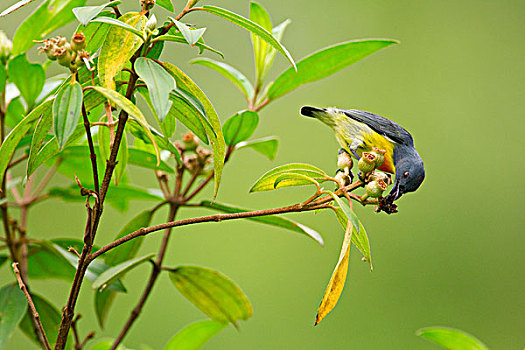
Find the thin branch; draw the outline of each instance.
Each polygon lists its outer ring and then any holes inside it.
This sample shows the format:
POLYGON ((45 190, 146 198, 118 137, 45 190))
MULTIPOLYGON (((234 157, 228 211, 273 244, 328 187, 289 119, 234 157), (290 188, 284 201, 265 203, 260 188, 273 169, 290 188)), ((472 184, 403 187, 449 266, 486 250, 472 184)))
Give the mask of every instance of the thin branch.
POLYGON ((7 169, 11 168, 20 163, 26 159, 28 159, 29 155, 27 154, 25 154, 23 155, 17 159, 12 161, 12 162, 8 164, 7 169))
POLYGON ((42 344, 47 350, 51 350, 51 348, 47 338, 38 313, 34 304, 31 296, 22 278, 20 271, 18 267, 18 263, 14 262, 12 265, 15 274, 17 278, 18 282, 20 288, 24 294, 27 300, 33 317, 37 326, 37 334, 42 344))
POLYGON ((96 193, 98 194, 100 190, 99 186, 98 171, 97 167, 96 156, 90 129, 90 124, 87 113, 84 103, 82 103, 82 113, 84 125, 86 132, 89 148, 93 174, 94 185, 96 193))

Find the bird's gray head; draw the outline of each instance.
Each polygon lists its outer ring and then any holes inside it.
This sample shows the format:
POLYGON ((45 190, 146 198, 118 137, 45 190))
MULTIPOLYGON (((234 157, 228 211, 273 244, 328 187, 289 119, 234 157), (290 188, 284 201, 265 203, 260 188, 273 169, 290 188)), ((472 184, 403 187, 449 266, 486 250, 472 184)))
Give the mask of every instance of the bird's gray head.
POLYGON ((423 163, 417 151, 412 147, 397 146, 394 152, 394 161, 396 170, 395 181, 394 185, 390 193, 385 198, 386 201, 391 203, 405 193, 415 191, 419 188, 425 177, 425 171, 423 163))

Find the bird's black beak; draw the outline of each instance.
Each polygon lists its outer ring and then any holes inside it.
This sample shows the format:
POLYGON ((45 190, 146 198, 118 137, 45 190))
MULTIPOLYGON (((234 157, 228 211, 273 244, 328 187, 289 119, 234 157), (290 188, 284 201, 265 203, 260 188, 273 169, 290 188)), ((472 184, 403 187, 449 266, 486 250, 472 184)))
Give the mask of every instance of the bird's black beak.
POLYGON ((385 197, 385 201, 392 203, 396 200, 400 198, 402 195, 402 193, 398 184, 399 183, 395 183, 394 187, 392 189, 389 194, 385 197))
POLYGON ((325 111, 324 109, 308 106, 304 106, 302 107, 301 108, 300 113, 305 116, 312 117, 316 117, 315 113, 320 113, 325 111))

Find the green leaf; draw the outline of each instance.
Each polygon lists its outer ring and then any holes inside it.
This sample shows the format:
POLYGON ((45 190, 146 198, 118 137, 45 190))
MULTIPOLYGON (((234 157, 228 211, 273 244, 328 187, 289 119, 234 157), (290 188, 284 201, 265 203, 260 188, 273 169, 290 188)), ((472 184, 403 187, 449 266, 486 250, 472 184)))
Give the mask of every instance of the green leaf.
POLYGON ((187 92, 178 89, 178 90, 170 94, 170 100, 172 101, 172 105, 168 115, 180 121, 202 141, 206 144, 209 144, 209 140, 207 135, 207 131, 213 133, 213 128, 207 118, 204 109, 196 97, 187 92))
POLYGON ((279 175, 275 180, 274 184, 274 188, 277 189, 285 187, 289 187, 309 185, 314 184, 317 188, 321 188, 320 187, 319 183, 314 179, 308 176, 299 173, 289 172, 291 173, 285 172, 279 175))
MULTIPOLYGON (((277 52, 274 47, 268 46, 266 55, 264 63, 264 68, 261 74, 261 82, 264 81, 269 71, 272 66, 277 52)), ((277 40, 281 41, 285 31, 288 26, 291 22, 289 19, 287 19, 277 26, 273 28, 272 33, 277 40)))
MULTIPOLYGON (((113 249, 105 254, 105 263, 110 266, 114 266, 134 258, 138 252, 142 244, 144 237, 138 237, 113 249)), ((113 239, 116 240, 149 225, 151 221, 153 214, 152 210, 147 210, 140 213, 124 226, 117 236, 113 239)))
POLYGON ((416 333, 416 335, 420 336, 441 346, 442 348, 452 350, 488 350, 487 346, 475 337, 463 331, 455 329, 442 327, 429 327, 420 329, 416 333))
POLYGON ((62 149, 68 138, 72 135, 75 128, 77 126, 81 111, 83 95, 81 86, 77 81, 66 85, 58 94, 53 105, 53 113, 54 133, 59 144, 59 148, 62 149))
POLYGON ((52 99, 41 104, 30 113, 10 132, 0 147, 0 153, 3 157, 0 157, 0 183, 2 183, 5 172, 18 144, 36 120, 43 114, 50 112, 53 101, 52 99))
POLYGON ((189 45, 194 46, 203 35, 207 28, 192 29, 185 24, 176 20, 171 17, 168 18, 173 22, 189 45))
POLYGON ((13 12, 30 3, 34 1, 35 0, 20 0, 6 9, 0 13, 0 17, 3 17, 13 12))
POLYGON ((6 87, 7 74, 6 67, 5 69, 4 65, 0 65, 0 91, 4 91, 5 85, 6 87))
MULTIPOLYGON (((164 41, 176 42, 177 43, 186 44, 188 43, 184 37, 179 33, 175 34, 171 34, 161 35, 154 39, 153 42, 164 41)), ((195 46, 198 47, 201 53, 205 50, 215 53, 224 58, 224 55, 219 51, 205 44, 202 39, 195 43, 195 46)))
MULTIPOLYGON (((85 50, 88 52, 96 52, 102 45, 105 40, 111 26, 106 23, 96 22, 92 22, 85 25, 79 25, 76 31, 77 33, 81 32, 85 35, 86 39, 86 46, 85 50)), ((110 11, 102 11, 99 16, 115 18, 115 14, 110 11)))
MULTIPOLYGON (((119 73, 128 61, 139 48, 142 44, 142 40, 136 35, 127 29, 113 25, 110 29, 102 46, 98 62, 98 69, 100 81, 103 87, 113 90, 116 88, 114 80, 115 76, 119 73)), ((122 15, 118 20, 107 17, 103 17, 106 24, 111 20, 119 22, 130 26, 135 29, 136 28, 143 30, 147 21, 146 17, 137 12, 133 12, 122 15)))
POLYGON ((0 255, 0 267, 9 260, 9 257, 6 255, 0 255))
POLYGON ((19 123, 21 122, 25 115, 25 108, 21 101, 21 97, 19 96, 12 99, 9 103, 7 107, 5 118, 5 122, 7 127, 13 128, 19 123))
POLYGON ((206 67, 210 68, 222 75, 233 83, 241 92, 248 101, 253 97, 254 93, 254 88, 246 77, 246 76, 233 67, 225 63, 214 60, 207 58, 197 58, 190 61, 191 64, 199 64, 206 67))
POLYGON ((19 285, 12 284, 4 286, 0 290, 0 349, 3 349, 7 341, 18 324, 26 312, 27 308, 27 301, 24 295, 18 286, 19 285))
POLYGON ((273 36, 270 32, 259 25, 237 14, 225 9, 219 7, 206 5, 202 7, 202 11, 203 10, 226 19, 239 26, 251 32, 261 38, 273 47, 289 60, 294 69, 296 69, 296 65, 292 57, 285 47, 273 36))
MULTIPOLYGON (((101 291, 99 290, 95 291, 94 296, 94 302, 95 312, 98 321, 101 328, 104 328, 105 321, 108 315, 111 306, 113 302, 117 295, 117 292, 107 289, 101 291)), ((111 345, 107 348, 110 349, 111 345)))
POLYGON ((86 89, 92 89, 103 95, 125 111, 140 124, 143 129, 154 146, 157 157, 157 162, 160 162, 160 152, 156 141, 150 129, 150 127, 145 117, 139 109, 129 100, 125 97, 121 95, 117 92, 103 87, 97 86, 91 86, 86 89))
MULTIPOLYGON (((257 86, 262 86, 263 73, 265 69, 265 63, 267 52, 268 45, 263 39, 251 33, 251 36, 254 52, 257 86)), ((266 10, 262 6, 256 2, 250 2, 250 20, 256 23, 269 32, 273 31, 272 30, 272 25, 270 17, 266 10)))
MULTIPOLYGON (((325 244, 320 234, 316 231, 306 226, 287 218, 274 215, 268 215, 270 216, 253 217, 245 219, 257 222, 286 229, 309 236, 321 245, 325 244)), ((227 213, 232 213, 247 212, 252 210, 238 208, 227 204, 207 201, 202 201, 199 205, 227 213)))
POLYGON ((156 5, 163 7, 165 9, 170 12, 174 12, 174 8, 172 3, 171 0, 157 0, 156 3, 156 5))
POLYGON ((99 6, 92 6, 78 7, 73 9, 74 14, 77 19, 82 25, 87 26, 89 22, 102 12, 105 8, 111 4, 111 6, 115 6, 121 3, 121 1, 112 1, 99 6))
POLYGON ((164 350, 199 350, 214 336, 220 331, 227 326, 227 323, 223 323, 211 320, 206 320, 204 321, 199 321, 187 326, 181 330, 173 337, 169 341, 164 348, 164 350))
MULTIPOLYGON (((346 203, 347 199, 343 200, 334 193, 330 191, 327 191, 337 204, 343 211, 343 212, 347 219, 351 222, 353 226, 357 231, 359 234, 359 220, 354 212, 350 207, 349 204, 346 203)), ((346 230, 346 223, 344 226, 346 230)))
POLYGON ((307 176, 315 180, 320 181, 325 181, 327 176, 325 172, 318 168, 314 166, 308 164, 298 163, 291 163, 293 164, 288 164, 277 167, 267 172, 260 177, 250 190, 250 192, 254 192, 274 190, 275 181, 281 174, 286 173, 295 173, 307 176))
MULTIPOLYGON (((359 220, 359 231, 353 226, 352 242, 359 250, 363 256, 368 262, 371 271, 373 270, 373 266, 369 241, 367 233, 364 227, 359 220)), ((339 222, 345 231, 349 221, 347 216, 341 208, 336 208, 336 215, 339 222)))
POLYGON ((144 40, 143 35, 142 28, 141 26, 141 30, 137 30, 133 25, 128 24, 129 22, 133 23, 134 18, 130 21, 123 18, 125 16, 129 14, 136 16, 136 13, 129 13, 124 15, 118 19, 116 19, 109 17, 98 17, 90 20, 90 22, 106 23, 113 26, 117 27, 134 34, 140 38, 144 40))
POLYGON ((350 257, 352 230, 350 225, 346 228, 340 255, 338 261, 335 267, 318 310, 315 323, 317 325, 332 311, 339 299, 344 287, 348 270, 349 258, 350 257))
POLYGON ((120 180, 124 176, 128 161, 128 146, 125 131, 122 136, 121 142, 117 156, 116 160, 117 164, 115 168, 114 173, 113 180, 116 187, 120 180))
POLYGON ((161 161, 159 165, 156 164, 156 158, 155 154, 142 150, 135 148, 129 148, 128 151, 129 156, 128 163, 132 165, 139 166, 144 168, 158 170, 163 171, 169 173, 173 173, 175 172, 173 168, 169 166, 165 161, 161 161))
POLYGON ((291 69, 287 69, 273 82, 268 91, 268 99, 273 100, 291 91, 304 84, 316 81, 326 77, 384 48, 399 42, 386 39, 385 40, 377 39, 379 40, 370 39, 372 40, 360 40, 345 42, 319 50, 304 58, 297 63, 297 72, 291 69))
POLYGON ((257 112, 251 111, 244 111, 236 114, 228 119, 224 124, 223 128, 223 132, 226 144, 234 146, 240 142, 244 141, 250 137, 253 133, 257 127, 259 122, 259 117, 257 112))
POLYGON ((8 61, 7 71, 9 78, 17 87, 27 105, 28 110, 32 109, 45 83, 45 72, 42 66, 39 64, 29 62, 25 54, 21 54, 8 61))
POLYGON ((93 289, 105 289, 106 287, 125 275, 128 272, 139 265, 146 261, 150 260, 155 254, 151 254, 138 258, 126 261, 115 266, 110 267, 99 275, 93 283, 93 289))
POLYGON ((12 54, 15 55, 25 52, 34 45, 34 40, 40 40, 46 37, 57 29, 62 27, 75 19, 72 9, 77 7, 84 6, 87 0, 46 0, 30 15, 26 17, 22 23, 17 29, 13 39, 13 47, 12 54))
POLYGON ((36 155, 41 149, 44 142, 48 135, 48 133, 52 126, 53 122, 52 114, 43 114, 38 123, 35 129, 31 143, 28 161, 28 170, 29 168, 29 164, 32 164, 36 155))
POLYGON ((139 57, 134 64, 135 71, 146 84, 148 88, 149 94, 157 116, 162 121, 163 121, 170 108, 171 104, 169 100, 169 94, 171 90, 175 89, 176 85, 174 78, 160 65, 154 61, 150 59, 139 57))
POLYGON ((267 157, 268 159, 273 160, 275 157, 278 149, 279 139, 272 137, 263 138, 247 141, 242 142, 238 143, 235 147, 237 149, 247 148, 247 147, 251 148, 267 157))
POLYGON ((204 107, 208 119, 214 130, 206 130, 207 135, 211 143, 213 151, 215 184, 214 189, 214 197, 216 197, 221 179, 224 164, 225 150, 225 144, 220 121, 216 112, 212 104, 204 93, 188 76, 177 67, 169 63, 163 63, 164 67, 172 74, 176 81, 178 87, 190 93, 197 98, 204 107))
POLYGON ((177 288, 187 299, 208 316, 214 320, 223 323, 230 322, 236 326, 238 320, 247 320, 253 313, 252 307, 247 297, 235 283, 219 272, 205 268, 193 266, 181 266, 170 271, 170 279, 177 288))

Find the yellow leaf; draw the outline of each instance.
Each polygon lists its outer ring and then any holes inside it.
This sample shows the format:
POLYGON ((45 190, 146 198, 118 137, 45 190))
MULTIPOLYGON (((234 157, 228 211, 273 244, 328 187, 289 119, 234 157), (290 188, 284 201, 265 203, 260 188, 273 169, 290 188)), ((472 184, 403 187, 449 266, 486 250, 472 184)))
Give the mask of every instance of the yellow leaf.
MULTIPOLYGON (((143 42, 141 38, 127 30, 117 26, 112 26, 109 31, 100 52, 100 56, 98 62, 98 68, 100 81, 103 87, 113 90, 115 90, 115 86, 114 77, 121 71, 125 64, 141 46, 143 42)), ((145 16, 136 12, 132 12, 122 15, 119 20, 142 31, 144 28, 147 20, 145 16)))
POLYGON ((343 290, 347 274, 350 252, 352 233, 352 224, 348 222, 338 262, 333 272, 321 303, 318 309, 315 325, 318 325, 328 313, 330 313, 335 306, 343 290))

